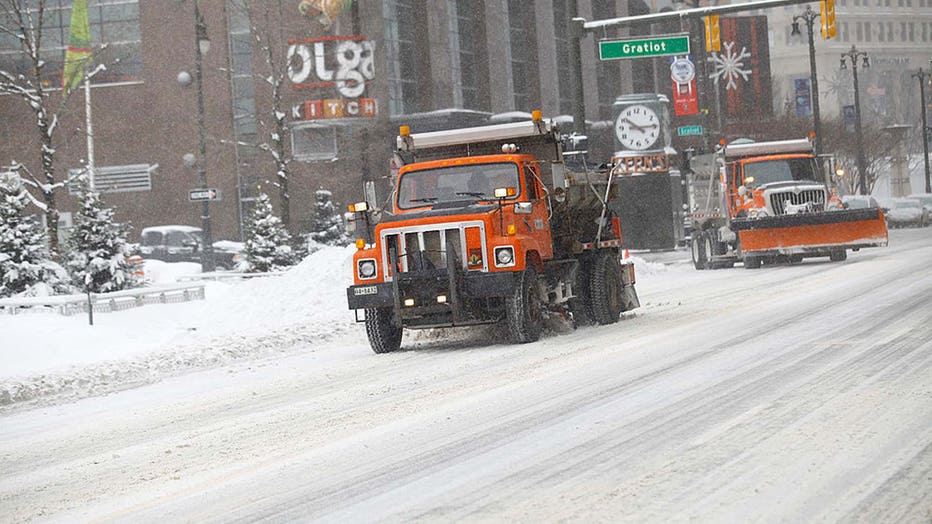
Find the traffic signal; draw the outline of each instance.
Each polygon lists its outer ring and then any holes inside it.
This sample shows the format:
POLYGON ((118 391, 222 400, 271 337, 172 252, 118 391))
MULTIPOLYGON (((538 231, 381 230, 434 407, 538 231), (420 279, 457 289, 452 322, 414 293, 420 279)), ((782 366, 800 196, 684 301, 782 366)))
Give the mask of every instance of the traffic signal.
POLYGON ((706 51, 708 52, 721 50, 720 30, 719 19, 719 15, 711 15, 704 17, 705 29, 705 37, 706 51))
POLYGON ((835 7, 835 0, 820 0, 820 16, 822 37, 825 39, 834 38, 836 34, 835 7))

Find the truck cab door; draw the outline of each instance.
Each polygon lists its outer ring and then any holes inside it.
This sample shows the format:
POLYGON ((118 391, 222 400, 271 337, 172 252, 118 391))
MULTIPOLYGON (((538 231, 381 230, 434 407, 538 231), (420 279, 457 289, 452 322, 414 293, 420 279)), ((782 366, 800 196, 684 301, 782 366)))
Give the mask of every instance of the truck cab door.
POLYGON ((536 166, 524 165, 523 169, 528 198, 532 205, 532 210, 530 214, 516 215, 516 225, 521 232, 525 232, 539 240, 538 250, 543 258, 552 258, 553 250, 549 217, 548 199, 536 166))

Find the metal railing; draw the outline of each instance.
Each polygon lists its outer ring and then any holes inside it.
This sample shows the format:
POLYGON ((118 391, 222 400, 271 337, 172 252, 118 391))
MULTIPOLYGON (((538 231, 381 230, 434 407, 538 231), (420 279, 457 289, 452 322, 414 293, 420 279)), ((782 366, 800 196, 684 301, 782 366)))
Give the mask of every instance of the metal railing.
POLYGON ((205 298, 204 284, 180 284, 176 285, 164 285, 105 293, 95 293, 79 295, 66 295, 42 297, 8 298, 0 299, 0 311, 10 314, 45 312, 52 312, 68 316, 76 314, 92 312, 108 312, 121 311, 150 304, 180 303, 195 300, 201 300, 205 298))

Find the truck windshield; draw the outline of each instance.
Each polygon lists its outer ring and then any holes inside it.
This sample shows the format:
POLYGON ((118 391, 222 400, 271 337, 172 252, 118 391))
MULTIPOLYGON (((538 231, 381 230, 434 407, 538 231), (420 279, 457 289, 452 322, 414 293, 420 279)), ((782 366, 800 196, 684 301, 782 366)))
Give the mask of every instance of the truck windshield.
POLYGON ((770 160, 744 163, 744 184, 759 187, 766 184, 777 182, 804 181, 818 181, 816 167, 812 158, 792 158, 788 159, 770 160))
POLYGON ((398 205, 401 210, 447 202, 472 202, 478 200, 494 200, 494 189, 510 187, 520 191, 517 165, 512 163, 493 163, 491 164, 472 164, 410 171, 405 173, 400 177, 398 189, 398 205))

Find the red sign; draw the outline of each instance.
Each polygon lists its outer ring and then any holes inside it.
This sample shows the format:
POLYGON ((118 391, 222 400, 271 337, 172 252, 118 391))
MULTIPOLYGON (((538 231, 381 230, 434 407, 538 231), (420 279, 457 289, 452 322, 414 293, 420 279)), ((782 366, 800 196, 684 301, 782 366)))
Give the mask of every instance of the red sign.
POLYGON ((687 84, 679 84, 673 81, 673 88, 674 110, 676 116, 693 115, 698 114, 698 99, 695 78, 687 84))

